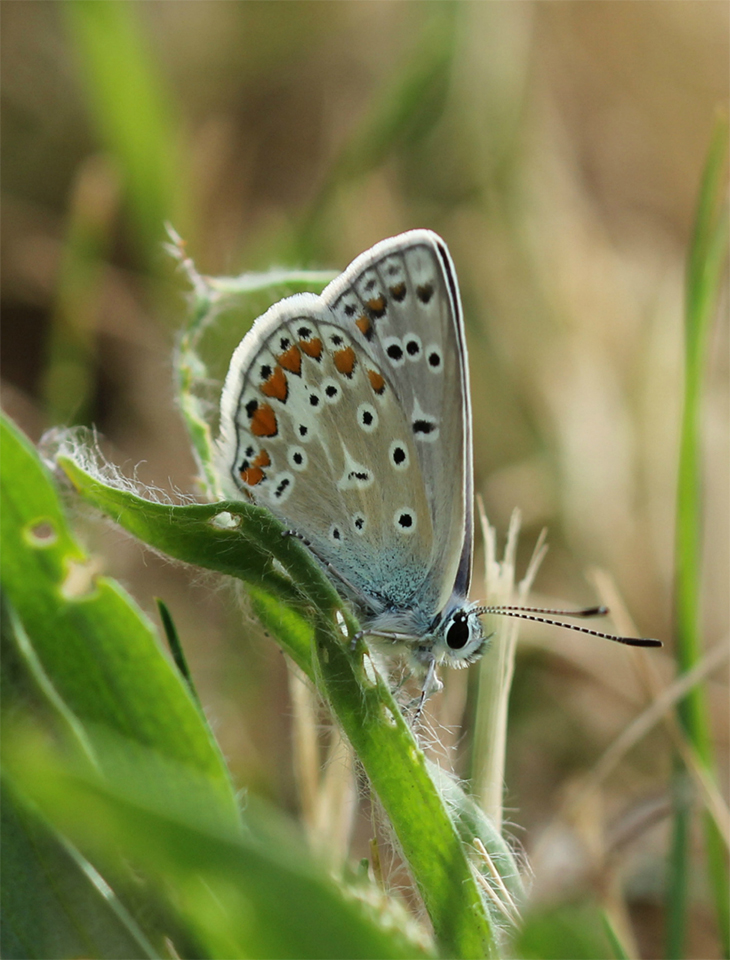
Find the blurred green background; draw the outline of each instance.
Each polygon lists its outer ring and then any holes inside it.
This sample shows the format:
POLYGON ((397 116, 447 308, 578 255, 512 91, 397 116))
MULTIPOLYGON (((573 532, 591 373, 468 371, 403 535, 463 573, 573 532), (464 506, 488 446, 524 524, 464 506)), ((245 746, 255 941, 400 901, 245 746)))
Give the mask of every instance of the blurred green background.
MULTIPOLYGON (((221 275, 285 265, 340 269, 373 242, 417 226, 436 229, 449 245, 462 285, 472 374, 476 484, 490 519, 503 536, 514 506, 523 511, 520 572, 543 525, 549 528, 550 551, 536 583, 538 599, 561 604, 591 604, 613 592, 617 629, 661 638, 668 645, 650 661, 661 680, 672 678, 672 587, 675 493, 682 386, 684 267, 700 179, 717 112, 728 104, 728 5, 724 2, 369 2, 4 2, 2 17, 2 404, 35 441, 54 424, 94 423, 110 458, 143 481, 167 490, 195 492, 195 467, 173 397, 172 350, 186 313, 185 282, 163 250, 165 220, 176 226, 201 272, 221 275)), ((625 648, 545 628, 521 631, 508 750, 506 796, 515 835, 533 862, 535 900, 547 904, 572 900, 587 889, 622 888, 641 955, 661 956, 671 740, 660 726, 627 755, 575 817, 566 817, 566 803, 602 752, 648 701, 640 661, 625 648)), ((297 812, 286 665, 226 583, 164 561, 107 525, 79 518, 88 544, 153 617, 159 595, 173 612, 202 701, 238 783, 297 812)), ((704 634, 708 647, 728 637, 728 334, 723 321, 713 335, 704 395, 704 634)), ((700 876, 692 895, 689 956, 718 956, 710 899, 700 876)), ((719 757, 727 758, 728 687, 716 673, 707 685, 719 757)), ((432 705, 435 718, 448 725, 467 677, 464 671, 432 705)), ((213 394, 224 376, 228 355, 211 362, 213 394)), ((250 319, 269 304, 256 301, 250 319)), ((225 331, 233 343, 245 330, 225 331)))

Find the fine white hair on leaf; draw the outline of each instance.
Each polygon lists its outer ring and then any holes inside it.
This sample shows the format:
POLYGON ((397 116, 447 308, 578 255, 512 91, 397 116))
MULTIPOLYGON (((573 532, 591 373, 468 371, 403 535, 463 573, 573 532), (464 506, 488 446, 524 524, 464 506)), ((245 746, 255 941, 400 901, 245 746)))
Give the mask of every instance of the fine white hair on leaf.
POLYGON ((166 490, 158 486, 142 482, 136 475, 138 467, 135 466, 131 477, 124 474, 119 466, 106 458, 101 449, 100 438, 96 430, 85 427, 53 428, 45 433, 39 443, 39 450, 45 463, 57 477, 66 478, 58 462, 61 458, 70 460, 92 478, 110 487, 136 495, 152 502, 173 505, 183 505, 197 502, 194 497, 177 489, 166 490))

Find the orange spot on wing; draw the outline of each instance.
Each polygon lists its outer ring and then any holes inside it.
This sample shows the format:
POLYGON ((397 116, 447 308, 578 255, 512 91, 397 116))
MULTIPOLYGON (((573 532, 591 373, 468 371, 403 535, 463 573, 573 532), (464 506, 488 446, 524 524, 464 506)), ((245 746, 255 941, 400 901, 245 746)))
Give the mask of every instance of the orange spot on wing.
POLYGON ((391 287, 390 291, 396 301, 400 302, 405 298, 406 292, 406 288, 405 283, 401 282, 391 287))
POLYGON ((281 367, 277 365, 273 372, 261 386, 261 391, 265 396, 285 402, 288 396, 288 385, 286 377, 281 367))
POLYGON ((333 358, 335 366, 338 372, 344 376, 351 377, 356 364, 356 357, 353 347, 349 346, 334 353, 333 358))
POLYGON ((317 338, 306 341, 299 341, 299 346, 303 352, 307 354, 308 356, 318 360, 321 356, 323 347, 321 339, 317 338))
POLYGON ((240 475, 243 482, 250 486, 254 486, 260 483, 267 476, 262 468, 270 466, 271 462, 269 455, 265 449, 261 449, 251 464, 247 460, 240 471, 240 475))
POLYGON ((256 436, 272 437, 276 435, 278 431, 278 427, 276 417, 271 406, 266 404, 257 407, 251 417, 250 427, 252 433, 256 436))
POLYGON ((295 344, 286 351, 277 357, 279 364, 285 369, 292 373, 299 375, 301 371, 301 354, 299 349, 295 344))
POLYGON ((240 471, 240 475, 243 482, 250 486, 255 486, 263 480, 265 475, 263 470, 259 467, 255 466, 249 466, 248 468, 240 471))
POLYGON ((374 392, 379 395, 383 393, 385 388, 385 380, 379 372, 369 369, 367 372, 371 386, 374 392))
POLYGON ((382 317, 386 311, 386 301, 384 296, 380 295, 379 297, 373 298, 367 302, 367 308, 373 315, 376 318, 382 317))
POLYGON ((355 324, 363 335, 367 337, 370 333, 372 329, 372 324, 369 318, 365 316, 362 316, 356 320, 355 324))

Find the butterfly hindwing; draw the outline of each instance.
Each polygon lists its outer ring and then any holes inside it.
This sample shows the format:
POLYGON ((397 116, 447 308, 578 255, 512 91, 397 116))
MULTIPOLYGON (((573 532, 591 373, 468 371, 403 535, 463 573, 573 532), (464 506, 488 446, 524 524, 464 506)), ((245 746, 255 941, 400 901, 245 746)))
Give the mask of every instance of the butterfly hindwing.
POLYGON ((222 408, 223 458, 234 486, 308 540, 316 556, 327 562, 367 600, 372 613, 385 605, 404 605, 418 590, 426 577, 433 539, 431 516, 415 447, 396 396, 370 355, 334 323, 327 309, 306 299, 288 298, 263 317, 241 345, 226 386, 222 408))

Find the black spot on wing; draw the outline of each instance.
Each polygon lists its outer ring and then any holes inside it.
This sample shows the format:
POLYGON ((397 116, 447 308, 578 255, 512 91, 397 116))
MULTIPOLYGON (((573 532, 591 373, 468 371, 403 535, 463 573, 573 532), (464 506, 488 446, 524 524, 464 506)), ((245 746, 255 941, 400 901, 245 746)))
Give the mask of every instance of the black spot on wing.
POLYGON ((429 282, 422 285, 417 286, 416 291, 418 299, 424 304, 428 304, 430 301, 434 293, 434 288, 433 283, 429 282))
POLYGON ((414 434, 420 434, 427 435, 436 430, 436 424, 432 421, 421 419, 417 419, 413 421, 412 427, 414 434))

